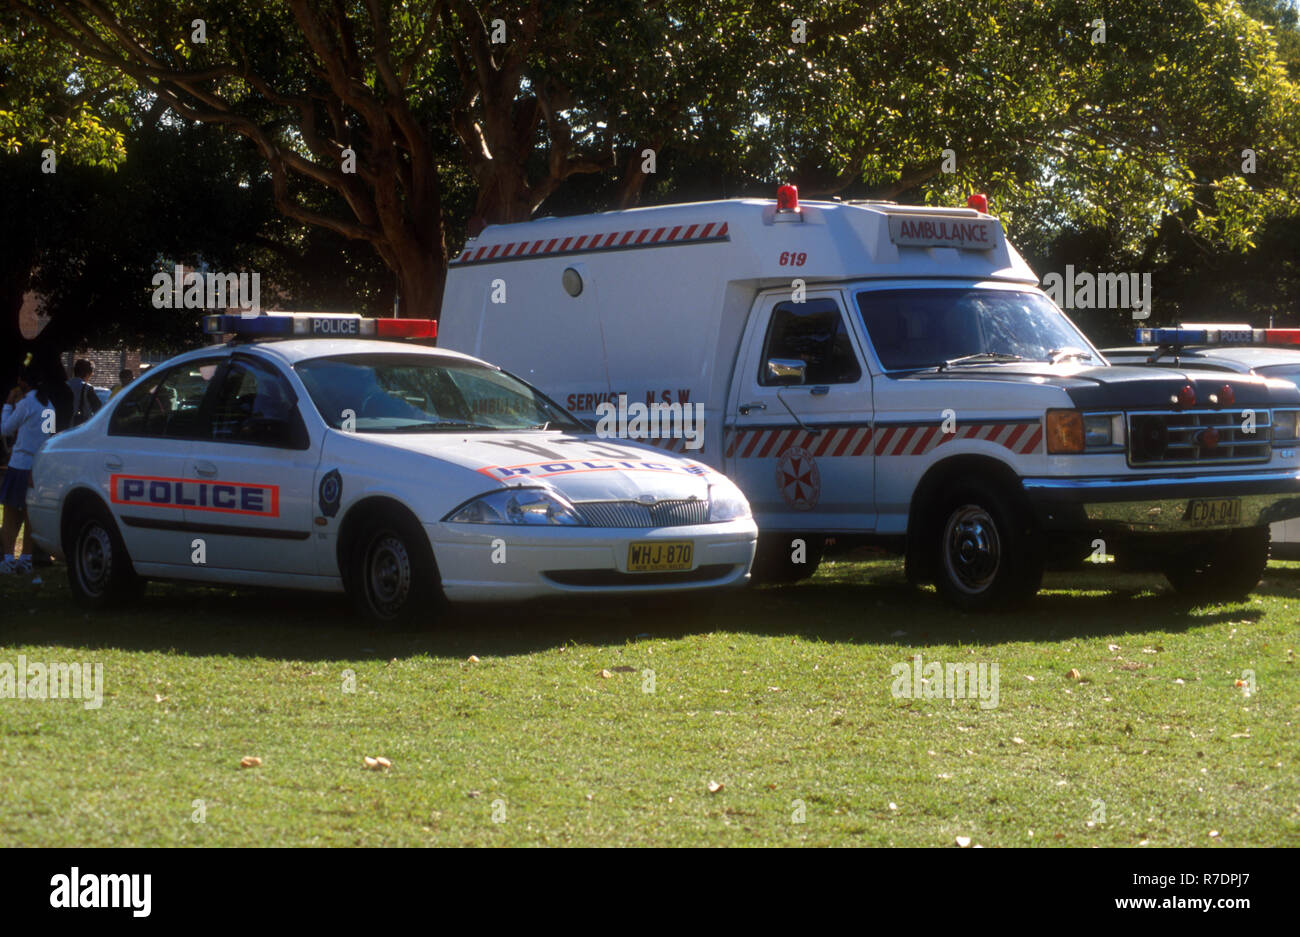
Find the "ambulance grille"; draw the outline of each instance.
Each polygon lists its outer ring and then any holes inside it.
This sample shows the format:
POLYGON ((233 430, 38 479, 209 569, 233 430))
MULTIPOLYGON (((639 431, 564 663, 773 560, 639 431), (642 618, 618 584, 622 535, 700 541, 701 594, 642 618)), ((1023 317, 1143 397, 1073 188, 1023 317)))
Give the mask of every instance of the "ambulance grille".
POLYGON ((707 501, 696 499, 684 500, 667 500, 649 504, 632 501, 601 501, 581 502, 574 504, 582 517, 590 526, 605 528, 656 528, 700 525, 708 522, 709 507, 707 501))
POLYGON ((1270 459, 1272 439, 1272 416, 1269 410, 1254 410, 1254 424, 1251 428, 1239 407, 1230 410, 1169 412, 1165 411, 1128 413, 1128 456, 1130 465, 1185 465, 1260 462, 1270 459))

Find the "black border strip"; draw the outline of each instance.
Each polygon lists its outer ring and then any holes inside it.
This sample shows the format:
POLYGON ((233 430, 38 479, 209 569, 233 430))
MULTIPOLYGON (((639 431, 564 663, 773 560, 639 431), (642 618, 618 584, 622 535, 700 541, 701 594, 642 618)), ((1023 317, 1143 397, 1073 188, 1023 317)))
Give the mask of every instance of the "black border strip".
POLYGON ((271 529, 233 525, 217 525, 130 516, 122 516, 121 520, 129 527, 201 534, 238 536, 301 541, 310 538, 310 531, 297 531, 282 529, 271 529))
POLYGON ((618 245, 594 248, 582 248, 574 250, 518 254, 507 256, 499 256, 477 260, 450 261, 448 267, 464 267, 483 264, 574 256, 665 247, 679 247, 713 243, 730 242, 731 238, 727 235, 649 243, 618 245))

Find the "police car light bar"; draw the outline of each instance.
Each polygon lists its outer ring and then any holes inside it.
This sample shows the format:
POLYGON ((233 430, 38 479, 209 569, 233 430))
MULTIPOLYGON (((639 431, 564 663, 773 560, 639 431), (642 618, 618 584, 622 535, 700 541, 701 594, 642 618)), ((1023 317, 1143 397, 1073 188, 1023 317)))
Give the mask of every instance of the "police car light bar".
POLYGON ((1255 329, 1246 324, 1215 324, 1203 325, 1185 324, 1179 327, 1153 328, 1136 328, 1136 340, 1141 345, 1239 345, 1262 344, 1300 344, 1300 329, 1286 328, 1255 329))
POLYGON ((315 338, 435 339, 437 335, 437 321, 425 319, 370 318, 347 314, 270 313, 254 316, 223 314, 204 316, 203 327, 205 334, 230 334, 250 338, 290 337, 315 338))

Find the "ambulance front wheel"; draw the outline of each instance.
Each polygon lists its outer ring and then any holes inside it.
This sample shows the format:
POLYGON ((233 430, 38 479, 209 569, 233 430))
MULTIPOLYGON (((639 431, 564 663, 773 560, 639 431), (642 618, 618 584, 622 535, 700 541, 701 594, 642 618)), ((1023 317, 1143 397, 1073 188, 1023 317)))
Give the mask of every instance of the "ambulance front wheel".
POLYGON ((1028 513, 998 487, 979 478, 963 482, 946 493, 930 534, 934 551, 932 567, 937 590, 946 601, 964 611, 979 612, 1014 606, 1032 597, 1040 588, 1043 571, 1043 560, 1028 513))
POLYGON ((791 583, 803 580, 813 575, 819 566, 825 547, 825 538, 798 533, 783 534, 760 534, 751 571, 751 583, 791 583))

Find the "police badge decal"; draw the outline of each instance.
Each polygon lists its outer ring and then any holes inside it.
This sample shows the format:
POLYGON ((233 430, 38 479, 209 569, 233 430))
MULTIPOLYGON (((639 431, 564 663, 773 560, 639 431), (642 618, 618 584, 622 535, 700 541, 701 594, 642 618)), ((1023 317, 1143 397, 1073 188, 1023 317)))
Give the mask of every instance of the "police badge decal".
POLYGON ((341 500, 342 487, 341 476, 337 469, 333 469, 322 478, 319 488, 319 505, 321 513, 328 517, 333 517, 337 514, 341 500))
POLYGON ((819 470, 813 456, 805 449, 795 446, 784 451, 778 460, 775 473, 777 487, 786 503, 796 510, 806 511, 814 508, 819 500, 821 487, 819 470))

